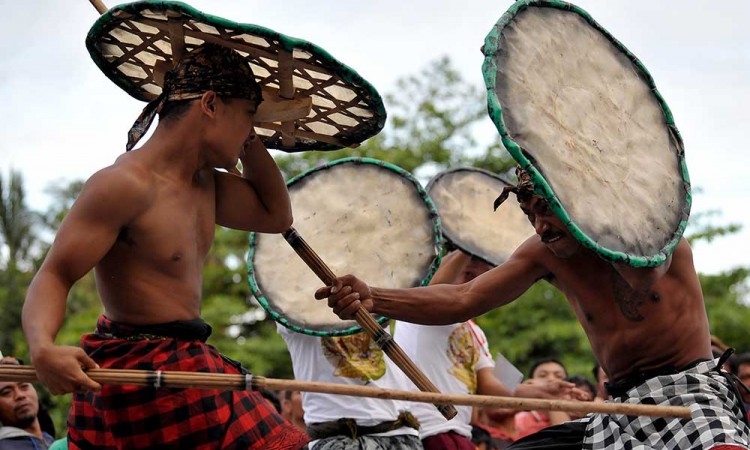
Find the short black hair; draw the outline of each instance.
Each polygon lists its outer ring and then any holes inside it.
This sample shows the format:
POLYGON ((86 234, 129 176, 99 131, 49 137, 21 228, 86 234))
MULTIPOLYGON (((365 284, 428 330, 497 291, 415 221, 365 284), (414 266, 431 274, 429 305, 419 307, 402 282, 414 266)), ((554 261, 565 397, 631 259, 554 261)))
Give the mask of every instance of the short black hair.
POLYGON ((592 394, 592 399, 596 397, 597 393, 594 384, 587 378, 583 376, 578 375, 574 376, 566 377, 565 381, 573 383, 579 388, 587 389, 592 394))
POLYGON ((190 99, 186 100, 166 101, 159 113, 159 122, 167 122, 178 119, 185 114, 196 99, 190 99))
POLYGON ((535 370, 541 365, 552 362, 557 364, 561 366, 567 375, 567 370, 565 366, 562 362, 555 358, 544 358, 534 362, 528 372, 528 378, 531 379, 535 370))
POLYGON ((733 374, 738 375, 739 367, 744 364, 750 364, 750 352, 746 352, 736 355, 736 357, 732 359, 730 357, 730 368, 733 374))

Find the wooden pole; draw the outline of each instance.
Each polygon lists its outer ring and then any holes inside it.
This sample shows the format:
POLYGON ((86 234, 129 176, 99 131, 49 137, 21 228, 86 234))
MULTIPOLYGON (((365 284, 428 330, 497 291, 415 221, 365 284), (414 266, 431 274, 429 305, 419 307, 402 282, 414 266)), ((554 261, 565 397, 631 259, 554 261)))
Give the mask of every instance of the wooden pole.
MULTIPOLYGON (((249 375, 167 371, 161 372, 141 370, 107 369, 89 369, 86 374, 92 379, 102 384, 121 385, 133 385, 170 388, 187 388, 233 390, 253 390, 261 388, 276 390, 294 390, 327 394, 399 400, 429 403, 495 407, 516 410, 564 411, 568 412, 613 414, 642 416, 691 418, 690 409, 686 407, 556 400, 551 400, 473 395, 447 394, 393 390, 364 386, 294 380, 275 379, 249 375)), ((30 366, 0 365, 0 382, 37 382, 35 369, 30 366)))
POLYGON ((99 13, 100 15, 105 13, 109 10, 108 9, 104 3, 100 0, 89 0, 90 2, 95 8, 99 13))

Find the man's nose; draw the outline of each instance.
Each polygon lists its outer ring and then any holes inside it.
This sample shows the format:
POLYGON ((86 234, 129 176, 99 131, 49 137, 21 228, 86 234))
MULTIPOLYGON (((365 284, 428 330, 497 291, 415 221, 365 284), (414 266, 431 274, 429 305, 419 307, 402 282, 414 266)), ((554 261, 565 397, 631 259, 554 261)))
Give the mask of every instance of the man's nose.
POLYGON ((26 396, 26 392, 23 390, 17 387, 14 390, 14 399, 17 400, 21 400, 25 398, 26 396))
POLYGON ((540 235, 544 233, 547 229, 548 228, 548 224, 542 219, 537 218, 535 221, 534 226, 536 233, 540 235))

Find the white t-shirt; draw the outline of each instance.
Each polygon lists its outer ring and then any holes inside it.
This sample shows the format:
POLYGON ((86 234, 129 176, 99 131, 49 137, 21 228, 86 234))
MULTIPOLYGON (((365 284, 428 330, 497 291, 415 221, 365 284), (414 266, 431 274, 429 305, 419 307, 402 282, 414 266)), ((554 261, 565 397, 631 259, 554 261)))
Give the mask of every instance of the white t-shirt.
MULTIPOLYGON (((465 323, 442 326, 430 326, 401 322, 397 322, 394 333, 397 342, 405 352, 435 385, 442 393, 461 394, 475 394, 477 382, 476 372, 481 369, 494 366, 484 333, 477 325, 470 321, 465 323)), ((448 422, 432 404, 414 402, 411 407, 412 412, 421 423, 420 434, 421 439, 438 434, 452 431, 471 438, 471 420, 472 408, 468 406, 456 406, 458 415, 448 422)))
MULTIPOLYGON (((414 390, 415 387, 402 371, 390 359, 364 332, 349 336, 321 338, 291 331, 277 323, 277 330, 286 343, 292 359, 295 378, 301 380, 365 386, 399 390, 414 390)), ((343 418, 353 418, 362 426, 370 426, 397 419, 399 412, 410 409, 410 402, 307 392, 302 392, 302 401, 304 412, 304 420, 306 424, 331 421, 343 418)), ((403 427, 397 430, 373 435, 378 436, 401 435, 418 435, 418 431, 407 427, 403 427)))

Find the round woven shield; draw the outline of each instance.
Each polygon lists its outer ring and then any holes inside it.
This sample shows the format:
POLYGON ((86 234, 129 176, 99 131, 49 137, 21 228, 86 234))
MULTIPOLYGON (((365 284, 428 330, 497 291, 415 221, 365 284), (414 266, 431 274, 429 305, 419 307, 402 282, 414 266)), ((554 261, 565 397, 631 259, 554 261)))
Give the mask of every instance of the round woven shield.
POLYGON ((256 130, 267 147, 292 152, 308 150, 330 150, 353 146, 378 133, 384 126, 386 115, 382 99, 376 90, 354 70, 338 61, 324 50, 309 42, 289 37, 261 26, 239 23, 202 13, 183 3, 167 1, 142 1, 115 6, 100 17, 89 31, 86 42, 91 57, 104 74, 137 100, 151 101, 161 93, 164 73, 172 68, 181 55, 204 43, 214 43, 229 47, 246 57, 263 92, 264 99, 256 115, 256 130))
MULTIPOLYGON (((294 228, 336 275, 354 274, 372 285, 390 288, 407 288, 427 284, 437 266, 441 236, 438 215, 432 202, 417 181, 407 171, 382 161, 366 158, 345 158, 311 170, 288 181, 288 187, 294 213, 294 228)), ((355 321, 339 319, 324 301, 316 301, 312 295, 323 284, 280 234, 252 233, 248 261, 249 283, 254 296, 276 321, 294 331, 317 336, 342 336, 362 331, 355 321)), ((387 319, 379 317, 381 323, 387 319)))
POLYGON ((663 263, 677 245, 687 223, 691 203, 690 186, 682 142, 671 113, 643 64, 584 11, 566 1, 517 1, 500 19, 485 39, 483 71, 488 92, 488 112, 500 133, 504 146, 521 166, 530 173, 536 193, 541 195, 579 241, 609 261, 624 262, 636 267, 653 266, 663 263))
POLYGON ((499 193, 509 183, 502 178, 490 172, 475 168, 457 168, 442 172, 433 177, 426 188, 428 194, 435 204, 440 216, 443 235, 458 248, 495 266, 503 263, 526 239, 536 233, 514 198, 509 198, 506 203, 511 203, 494 212, 493 203, 499 193))

